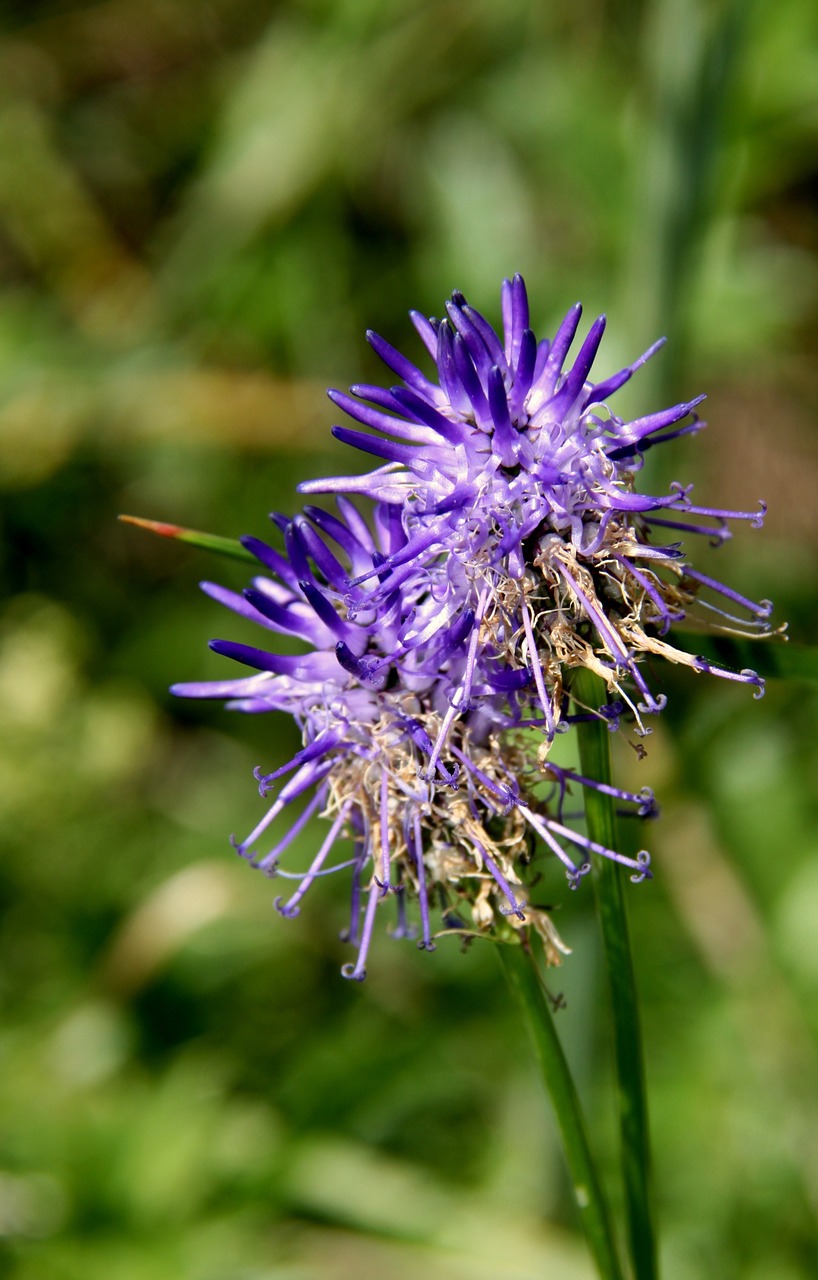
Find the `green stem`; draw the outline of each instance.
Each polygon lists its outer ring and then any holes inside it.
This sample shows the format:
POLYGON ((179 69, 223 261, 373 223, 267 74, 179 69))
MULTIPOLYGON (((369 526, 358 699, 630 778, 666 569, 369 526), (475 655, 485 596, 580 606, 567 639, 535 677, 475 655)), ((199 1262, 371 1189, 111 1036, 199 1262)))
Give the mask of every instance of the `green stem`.
MULTIPOLYGON (((654 1223, 647 1097, 638 1002, 623 888, 624 869, 611 859, 593 855, 592 870, 610 990, 619 1104, 621 1151, 630 1248, 635 1280, 656 1280, 658 1273, 657 1247, 654 1223)), ((593 780, 611 784, 610 733, 602 718, 578 725, 580 754, 583 773, 593 780)), ((616 823, 613 799, 597 791, 585 789, 585 811, 589 838, 611 849, 616 849, 616 823)), ((582 668, 574 674, 573 691, 583 708, 597 708, 607 700, 607 689, 599 677, 582 668)))
POLYGON ((556 1116, 580 1217, 602 1280, 622 1280, 622 1274, 613 1239, 609 1214, 590 1149, 577 1093, 556 1029, 534 956, 528 944, 523 946, 499 945, 497 951, 509 982, 525 1015, 534 1043, 540 1070, 556 1116))

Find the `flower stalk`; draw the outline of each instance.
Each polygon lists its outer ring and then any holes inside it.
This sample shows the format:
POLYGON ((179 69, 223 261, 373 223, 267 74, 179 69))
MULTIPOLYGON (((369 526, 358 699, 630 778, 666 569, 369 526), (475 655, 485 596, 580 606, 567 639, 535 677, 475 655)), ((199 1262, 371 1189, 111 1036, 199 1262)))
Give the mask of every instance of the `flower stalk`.
MULTIPOLYGON (((630 1252, 635 1280, 655 1280, 658 1275, 657 1245, 654 1217, 647 1095, 638 1000, 623 888, 621 869, 609 858, 593 857, 591 876, 594 887, 609 983, 618 1097, 621 1156, 630 1252)), ((577 725, 582 772, 604 784, 611 784, 610 733, 602 718, 590 718, 577 725)), ((588 834, 592 840, 616 849, 616 817, 612 798, 601 791, 585 787, 583 794, 588 834)), ((599 677, 584 669, 575 672, 571 689, 578 704, 595 707, 604 701, 605 685, 599 677)))
POLYGON ((577 1091, 557 1033, 547 994, 544 990, 532 944, 538 945, 533 935, 521 945, 498 945, 497 950, 504 972, 526 1021, 533 1041, 539 1068, 557 1120, 578 1212, 601 1280, 624 1280, 615 1244, 609 1211, 590 1147, 577 1091))

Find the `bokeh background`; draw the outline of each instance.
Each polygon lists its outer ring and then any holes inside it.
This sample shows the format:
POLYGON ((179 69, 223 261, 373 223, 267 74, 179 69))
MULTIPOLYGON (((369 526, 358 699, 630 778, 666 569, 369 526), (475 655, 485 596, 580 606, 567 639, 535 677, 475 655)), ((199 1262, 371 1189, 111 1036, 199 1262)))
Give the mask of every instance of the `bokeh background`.
MULTIPOLYGON (((290 725, 172 701, 167 684, 225 670, 204 642, 241 629, 196 590, 200 576, 240 586, 243 568, 117 525, 122 510, 223 533, 267 535, 267 511, 294 509, 296 480, 340 469, 324 387, 380 377, 362 335, 368 326, 417 353, 409 307, 437 315, 454 287, 496 321, 501 276, 523 271, 540 333, 577 299, 611 319, 599 368, 608 374, 666 332, 670 345, 619 397, 621 407, 643 412, 706 389, 709 431, 670 448, 661 478, 696 479, 698 496, 720 505, 771 504, 765 533, 745 529, 716 555, 722 577, 757 597, 773 596, 801 644, 813 640, 816 609, 818 450, 818 10, 807 0, 579 0, 573 5, 486 0, 4 0, 0 41, 0 477, 3 489, 0 642, 0 893, 3 899, 0 1054, 0 1260, 13 1280, 311 1280, 590 1277, 550 1119, 490 945, 442 943, 433 957, 379 936, 364 988, 340 979, 343 886, 316 889, 295 923, 272 911, 273 887, 232 856, 226 837, 250 829, 261 810, 250 770, 271 767, 293 748, 290 725)), ((623 750, 619 776, 656 786, 665 812, 648 834, 658 875, 629 896, 644 1011, 666 1280, 791 1280, 818 1275, 818 857, 814 683, 773 681, 760 704, 742 687, 666 671, 670 705, 640 766, 623 750)), ((559 1019, 607 1171, 615 1172, 605 992, 588 892, 572 895, 553 877, 558 926, 575 951, 552 980, 569 1004, 559 1019)))

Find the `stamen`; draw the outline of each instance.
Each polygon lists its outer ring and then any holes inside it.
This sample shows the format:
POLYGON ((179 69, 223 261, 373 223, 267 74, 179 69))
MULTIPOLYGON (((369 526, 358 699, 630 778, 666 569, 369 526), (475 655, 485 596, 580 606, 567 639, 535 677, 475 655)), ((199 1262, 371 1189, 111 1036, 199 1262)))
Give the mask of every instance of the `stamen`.
POLYGON ((408 923, 405 887, 396 885, 396 899, 398 923, 394 929, 390 931, 390 935, 394 940, 405 939, 412 939, 417 936, 417 929, 408 923))
POLYGON ((731 539, 733 535, 727 524, 723 522, 716 527, 703 525, 684 523, 680 521, 672 521, 649 514, 644 517, 646 523, 650 526, 659 526, 702 535, 710 538, 714 546, 719 545, 731 539))
POLYGON ((486 789, 498 799, 504 807, 502 811, 503 816, 510 812, 519 801, 519 797, 510 786, 503 786, 494 781, 483 771, 464 753, 452 744, 450 748, 451 753, 464 764, 468 772, 472 774, 486 789))
POLYGON ((553 705, 545 686, 544 677, 538 654, 527 602, 523 597, 521 608, 521 615, 526 638, 528 655, 533 671, 535 683, 545 719, 549 739, 553 738, 555 718, 553 705))
POLYGON ((519 803, 518 807, 523 816, 532 828, 546 843, 566 867, 573 888, 577 887, 580 877, 583 873, 582 868, 577 867, 550 831, 546 820, 533 813, 526 805, 519 803))
POLYGON ((638 793, 630 792, 596 780, 590 779, 574 771, 557 765, 548 760, 543 771, 547 774, 551 774, 563 781, 567 779, 577 782, 581 785, 617 799, 636 805, 640 816, 646 817, 655 815, 656 810, 654 792, 649 788, 644 788, 638 793))
POLYGON ((474 840, 474 845, 491 874, 507 899, 509 904, 508 908, 500 908, 502 915, 515 915, 520 921, 525 921, 523 909, 526 905, 525 901, 518 902, 507 880, 502 874, 496 864, 479 841, 474 840))
POLYGON ((277 779, 295 768, 315 759, 322 757, 335 748, 342 739, 342 735, 337 732, 327 731, 321 734, 294 756, 292 760, 271 773, 263 774, 259 765, 253 771, 255 777, 259 784, 259 792, 262 797, 266 797, 273 788, 273 784, 277 779))
POLYGON ((624 567, 629 574, 633 577, 654 605, 659 615, 660 624, 658 632, 662 635, 667 633, 672 622, 684 620, 685 614, 684 610, 672 611, 659 594, 646 575, 639 570, 624 556, 613 552, 613 558, 624 567))
POLYGON ((772 603, 766 599, 756 603, 714 579, 698 572, 686 565, 684 569, 684 576, 693 579, 706 586, 743 607, 749 612, 760 618, 768 618, 772 611, 772 603))
POLYGON ((578 846, 617 862, 625 866, 633 868, 639 872, 642 879, 651 879, 651 874, 649 870, 650 856, 646 851, 641 851, 637 856, 636 860, 632 859, 558 823, 550 822, 550 826, 554 832, 578 846))
POLYGON ((692 665, 695 670, 708 673, 723 679, 755 685, 753 696, 757 701, 763 697, 765 692, 765 680, 751 669, 743 669, 739 672, 713 665, 706 658, 698 656, 693 661, 692 665))
POLYGON ((601 609, 596 604, 592 604, 589 598, 561 560, 554 558, 554 565, 576 596, 609 651, 615 660, 627 667, 630 657, 621 639, 608 621, 601 609))
POLYGON ((374 879, 370 888, 360 944, 357 957, 354 965, 350 963, 344 964, 341 969, 341 974, 346 978, 361 982, 366 978, 366 972, 365 963, 371 941, 375 913, 377 908, 380 894, 378 883, 374 879))
POLYGON ((381 776, 380 809, 380 831, 382 870, 381 887, 383 897, 387 894, 391 888, 390 881, 389 825, 389 774, 384 765, 381 776))
POLYGON ((416 808, 413 812, 413 828, 414 840, 412 849, 418 878, 418 895, 421 919, 421 928, 422 936, 419 948, 429 951, 435 950, 435 946, 432 940, 430 930, 429 909, 423 852, 420 815, 416 808))
POLYGON ((347 820, 352 804, 351 799, 341 810, 333 823, 327 836, 304 877, 300 886, 286 903, 282 905, 280 896, 275 899, 274 905, 284 917, 292 918, 298 915, 300 911, 299 903, 308 890, 331 850, 341 829, 347 820))
POLYGON ((328 786, 319 789, 279 843, 262 858, 251 861, 250 865, 261 870, 270 877, 280 874, 275 867, 280 856, 300 833, 316 813, 324 806, 328 793, 328 786))
POLYGON ((324 779, 333 767, 334 762, 330 760, 317 767, 311 763, 303 765, 283 788, 277 800, 247 838, 238 847, 238 851, 245 857, 245 850, 252 847, 262 833, 289 804, 312 785, 316 785, 324 779))
POLYGON ((350 897, 350 923, 347 929, 341 932, 340 936, 341 940, 356 945, 358 940, 361 888, 361 875, 363 867, 367 859, 368 841, 368 831, 362 840, 356 845, 357 855, 354 865, 350 897))

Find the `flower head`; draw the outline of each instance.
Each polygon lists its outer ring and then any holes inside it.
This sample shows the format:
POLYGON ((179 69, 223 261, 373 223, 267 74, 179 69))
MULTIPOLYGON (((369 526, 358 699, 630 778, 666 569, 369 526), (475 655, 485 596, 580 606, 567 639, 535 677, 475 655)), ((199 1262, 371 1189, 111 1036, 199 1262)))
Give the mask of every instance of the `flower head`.
POLYGON ((284 551, 251 537, 242 541, 266 569, 241 596, 206 582, 209 595, 269 631, 301 642, 304 652, 293 655, 219 639, 213 649, 255 670, 250 677, 174 686, 181 696, 229 699, 228 706, 245 712, 282 711, 295 718, 303 746, 285 766, 256 776, 262 795, 276 797, 238 851, 267 874, 297 880, 293 893, 276 899, 281 914, 292 917, 317 877, 347 869, 351 880, 349 939, 358 951, 345 976, 362 979, 378 907, 390 896, 397 901, 398 935, 411 936, 406 897, 416 899, 421 947, 434 947, 433 912, 442 908, 445 925, 487 931, 505 919, 514 927, 529 922, 542 933, 553 961, 564 949, 545 910, 527 905, 529 868, 537 841, 561 861, 574 888, 597 853, 627 866, 636 882, 650 877, 648 854, 630 857, 594 843, 574 825, 567 798, 578 788, 606 790, 639 817, 655 813, 652 792, 628 793, 554 764, 549 757, 555 736, 585 717, 602 717, 614 730, 623 716, 647 733, 642 717, 660 711, 665 701, 646 685, 641 663, 651 653, 763 689, 757 673, 718 668, 673 646, 665 637, 671 625, 702 610, 742 634, 768 634, 770 604, 753 602, 692 568, 675 536, 686 533, 725 540, 730 519, 760 524, 763 514, 693 506, 689 489, 676 484, 659 497, 637 493, 636 479, 648 448, 700 428, 696 400, 625 422, 606 403, 660 344, 614 376, 594 384, 589 377, 605 324, 595 321, 570 368, 565 365, 581 316, 573 307, 552 340, 537 341, 529 327, 525 285, 517 276, 503 285, 503 339, 456 293, 442 322, 411 317, 438 369, 435 383, 375 334, 369 342, 402 382, 389 390, 367 385, 329 394, 337 404, 371 432, 336 426, 337 437, 384 460, 368 475, 307 482, 304 493, 334 492, 338 515, 311 504, 293 519, 275 515, 284 551), (330 827, 306 872, 286 872, 280 860, 314 814, 324 816, 330 827), (571 707, 571 673, 581 666, 604 678, 609 698, 601 707, 571 707), (339 840, 352 840, 352 856, 333 862, 339 840), (285 813, 290 821, 282 834, 267 834, 285 813), (366 517, 349 494, 373 501, 366 517))

